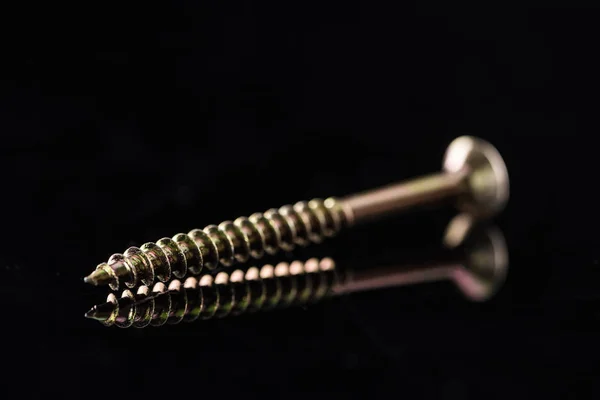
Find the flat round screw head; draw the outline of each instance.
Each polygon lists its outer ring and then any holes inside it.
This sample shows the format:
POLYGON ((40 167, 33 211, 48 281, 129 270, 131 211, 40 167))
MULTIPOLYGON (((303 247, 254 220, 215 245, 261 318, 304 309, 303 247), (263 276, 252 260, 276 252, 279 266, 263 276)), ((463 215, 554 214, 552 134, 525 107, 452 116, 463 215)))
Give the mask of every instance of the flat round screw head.
POLYGON ((468 298, 474 301, 484 301, 495 295, 505 282, 508 269, 508 252, 504 236, 497 228, 479 226, 472 229, 461 244, 464 249, 464 260, 461 268, 454 270, 453 279, 455 283, 468 298))
POLYGON ((443 170, 448 173, 466 172, 465 182, 468 191, 458 197, 458 206, 460 210, 481 218, 491 217, 501 211, 505 206, 509 197, 509 178, 506 166, 500 154, 494 146, 484 140, 470 136, 461 136, 452 141, 445 153, 443 164, 443 170))

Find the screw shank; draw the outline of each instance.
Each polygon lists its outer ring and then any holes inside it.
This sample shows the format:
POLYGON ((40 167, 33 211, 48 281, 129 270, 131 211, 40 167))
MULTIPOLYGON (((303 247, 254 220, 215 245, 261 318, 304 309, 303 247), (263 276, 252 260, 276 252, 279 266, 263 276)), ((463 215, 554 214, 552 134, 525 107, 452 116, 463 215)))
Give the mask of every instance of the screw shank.
POLYGON ((393 184, 376 189, 348 196, 339 200, 341 205, 347 215, 350 222, 354 224, 358 224, 381 218, 385 216, 403 211, 415 205, 442 200, 459 194, 463 192, 466 172, 462 171, 454 173, 439 173, 426 176, 405 182, 393 184))

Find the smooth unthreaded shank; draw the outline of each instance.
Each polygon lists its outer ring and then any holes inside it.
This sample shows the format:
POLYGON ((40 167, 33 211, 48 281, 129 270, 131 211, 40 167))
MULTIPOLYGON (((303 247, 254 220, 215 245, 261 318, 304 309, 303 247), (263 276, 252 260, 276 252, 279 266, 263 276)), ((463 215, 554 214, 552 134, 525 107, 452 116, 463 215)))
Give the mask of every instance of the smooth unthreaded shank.
POLYGON ((417 205, 449 199, 453 199, 459 210, 479 219, 491 217, 504 208, 509 197, 509 179, 505 163, 497 150, 489 142, 470 136, 462 136, 452 141, 445 153, 442 172, 425 176, 352 195, 338 199, 350 224, 363 223, 405 210, 417 205))

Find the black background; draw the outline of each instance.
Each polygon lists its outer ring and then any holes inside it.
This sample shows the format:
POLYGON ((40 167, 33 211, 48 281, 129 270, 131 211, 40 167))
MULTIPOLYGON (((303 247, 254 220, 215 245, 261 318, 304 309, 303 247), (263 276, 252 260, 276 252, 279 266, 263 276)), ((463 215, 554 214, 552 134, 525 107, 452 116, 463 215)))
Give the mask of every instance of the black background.
MULTIPOLYGON (((599 273, 596 153, 592 120, 597 111, 597 13, 595 9, 437 5, 427 2, 390 5, 314 2, 250 2, 222 5, 178 1, 135 5, 130 3, 24 4, 5 12, 0 116, 2 183, 2 251, 0 255, 4 391, 28 395, 53 394, 69 398, 88 396, 136 396, 280 398, 333 397, 353 398, 399 396, 440 399, 566 397, 597 398, 599 273), (511 263, 508 281, 497 297, 486 304, 471 304, 446 283, 352 295, 303 309, 142 330, 107 328, 82 316, 93 304, 104 301, 106 290, 87 286, 80 280, 100 262, 127 247, 303 199, 347 194, 438 170, 447 143, 464 132, 487 139, 503 153, 511 178, 511 201, 497 221, 509 245, 511 263)), ((435 248, 453 209, 429 207, 345 233, 319 247, 281 257, 285 259, 330 255, 343 262, 366 266, 425 256, 421 250, 435 248)))

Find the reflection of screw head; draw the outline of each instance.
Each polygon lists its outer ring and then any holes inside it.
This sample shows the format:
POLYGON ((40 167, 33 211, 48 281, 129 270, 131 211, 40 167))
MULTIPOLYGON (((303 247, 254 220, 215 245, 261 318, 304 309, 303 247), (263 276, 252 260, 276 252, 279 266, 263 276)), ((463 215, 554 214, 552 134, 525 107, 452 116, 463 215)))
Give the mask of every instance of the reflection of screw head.
POLYGON ((496 148, 489 143, 481 139, 469 136, 461 136, 452 141, 448 147, 444 157, 443 166, 444 172, 455 173, 466 169, 467 173, 466 182, 468 189, 467 193, 459 197, 459 209, 479 217, 489 217, 501 211, 507 203, 509 195, 509 178, 505 163, 496 148))
POLYGON ((463 243, 465 253, 465 257, 462 268, 455 273, 454 280, 464 294, 472 300, 481 301, 489 299, 498 291, 505 281, 508 268, 508 252, 504 237, 500 231, 493 227, 476 227, 468 234, 463 243))

